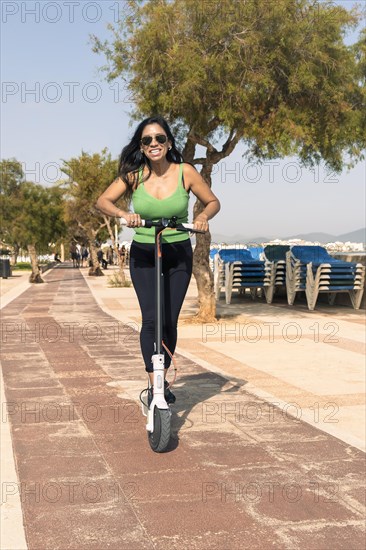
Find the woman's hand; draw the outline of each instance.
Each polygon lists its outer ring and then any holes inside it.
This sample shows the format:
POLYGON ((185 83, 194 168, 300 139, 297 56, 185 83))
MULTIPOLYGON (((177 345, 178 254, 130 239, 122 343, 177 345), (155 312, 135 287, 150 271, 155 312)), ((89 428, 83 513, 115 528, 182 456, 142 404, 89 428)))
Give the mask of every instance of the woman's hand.
POLYGON ((123 213, 122 217, 126 220, 127 224, 126 223, 127 227, 131 227, 136 228, 134 227, 139 227, 142 225, 140 215, 135 213, 129 212, 123 212, 123 213))
POLYGON ((194 226, 194 229, 201 231, 205 231, 205 232, 209 230, 208 217, 203 213, 201 213, 195 218, 193 222, 194 226))

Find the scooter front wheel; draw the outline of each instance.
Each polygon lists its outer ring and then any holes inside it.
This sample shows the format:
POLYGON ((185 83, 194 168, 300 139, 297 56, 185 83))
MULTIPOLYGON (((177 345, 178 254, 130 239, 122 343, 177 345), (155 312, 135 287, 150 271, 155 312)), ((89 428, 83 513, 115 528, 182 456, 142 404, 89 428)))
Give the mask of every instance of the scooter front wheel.
POLYGON ((150 445, 153 451, 160 453, 165 451, 169 443, 171 434, 171 413, 170 409, 159 409, 156 405, 154 408, 154 428, 152 432, 148 432, 148 437, 150 445))

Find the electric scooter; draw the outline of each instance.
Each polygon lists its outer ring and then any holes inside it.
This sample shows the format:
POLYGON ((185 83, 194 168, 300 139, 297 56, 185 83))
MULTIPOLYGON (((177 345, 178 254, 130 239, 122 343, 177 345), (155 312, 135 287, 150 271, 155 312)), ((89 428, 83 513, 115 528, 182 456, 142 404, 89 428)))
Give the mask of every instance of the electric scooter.
MULTIPOLYGON (((152 355, 153 371, 153 397, 151 403, 148 405, 147 397, 150 387, 150 382, 147 390, 143 390, 140 395, 140 400, 142 404, 142 411, 147 420, 146 428, 148 433, 148 439, 152 450, 159 453, 163 452, 167 449, 171 435, 171 418, 172 414, 168 403, 166 402, 164 394, 164 375, 165 371, 163 341, 162 337, 163 315, 163 284, 162 261, 162 232, 168 228, 191 233, 204 233, 204 231, 195 230, 192 224, 182 223, 177 223, 177 218, 173 217, 170 219, 163 218, 157 221, 147 220, 142 220, 142 226, 146 228, 155 227, 155 288, 156 292, 155 317, 155 339, 154 354, 152 355), (145 393, 145 399, 141 396, 145 393)), ((124 218, 120 218, 121 225, 128 224, 124 218)))

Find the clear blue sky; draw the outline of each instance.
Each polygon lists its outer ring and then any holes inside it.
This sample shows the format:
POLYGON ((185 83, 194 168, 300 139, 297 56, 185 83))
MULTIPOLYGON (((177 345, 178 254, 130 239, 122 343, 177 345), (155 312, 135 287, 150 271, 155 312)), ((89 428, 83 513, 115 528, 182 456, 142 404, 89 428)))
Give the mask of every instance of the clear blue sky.
MULTIPOLYGON (((112 0, 97 1, 56 1, 1 2, 1 66, 2 90, 1 113, 1 158, 15 157, 22 162, 28 179, 51 185, 60 175, 58 168, 62 159, 78 156, 82 150, 92 153, 107 147, 116 157, 127 142, 132 132, 128 117, 133 105, 122 83, 109 85, 97 70, 105 61, 91 51, 89 35, 94 34, 101 38, 108 38, 107 23, 116 21, 118 6, 123 6, 125 2, 112 0)), ((317 174, 304 169, 293 159, 269 162, 262 166, 247 166, 242 159, 243 146, 239 145, 230 157, 217 166, 213 179, 213 188, 222 202, 222 210, 211 223, 211 231, 231 235, 240 233, 249 236, 283 236, 304 232, 321 231, 338 234, 365 227, 365 163, 360 163, 351 171, 338 175, 326 173, 322 166, 317 174)), ((337 2, 350 7, 354 2, 337 2)))

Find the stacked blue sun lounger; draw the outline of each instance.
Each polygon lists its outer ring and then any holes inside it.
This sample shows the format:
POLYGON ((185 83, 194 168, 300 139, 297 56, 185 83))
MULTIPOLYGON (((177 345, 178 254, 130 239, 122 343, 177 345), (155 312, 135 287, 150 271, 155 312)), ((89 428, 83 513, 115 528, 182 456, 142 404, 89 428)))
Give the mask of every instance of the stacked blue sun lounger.
POLYGON ((210 249, 209 256, 209 264, 212 271, 214 270, 214 260, 215 256, 217 253, 219 249, 220 248, 214 247, 210 249))
POLYGON ((267 265, 265 261, 258 259, 263 252, 259 247, 255 247, 251 253, 252 248, 246 249, 223 249, 219 251, 215 257, 215 264, 216 276, 214 271, 215 290, 216 298, 219 299, 222 288, 224 287, 226 304, 230 304, 233 289, 237 289, 241 293, 245 292, 245 289, 249 289, 253 298, 255 297, 257 289, 265 289, 271 285, 272 267, 267 265))
POLYGON ((258 260, 263 260, 264 258, 264 248, 261 246, 249 246, 248 244, 248 249, 253 259, 258 260))
POLYGON ((219 300, 220 298, 221 291, 225 289, 225 267, 227 263, 239 262, 243 260, 246 254, 241 252, 246 250, 245 249, 233 248, 223 248, 225 249, 217 250, 213 257, 214 290, 216 299, 219 300))
POLYGON ((338 260, 329 255, 326 249, 320 246, 292 246, 290 251, 286 255, 286 281, 288 304, 293 305, 297 292, 305 292, 309 310, 314 310, 319 294, 327 292, 331 304, 335 302, 336 293, 345 292, 349 294, 354 309, 359 309, 364 289, 365 277, 365 268, 362 264, 338 260))
POLYGON ((264 250, 263 259, 270 264, 273 264, 274 268, 274 276, 272 279, 272 285, 268 289, 266 295, 267 303, 272 303, 273 297, 276 291, 281 287, 286 288, 286 254, 290 249, 290 245, 265 245, 264 250))

